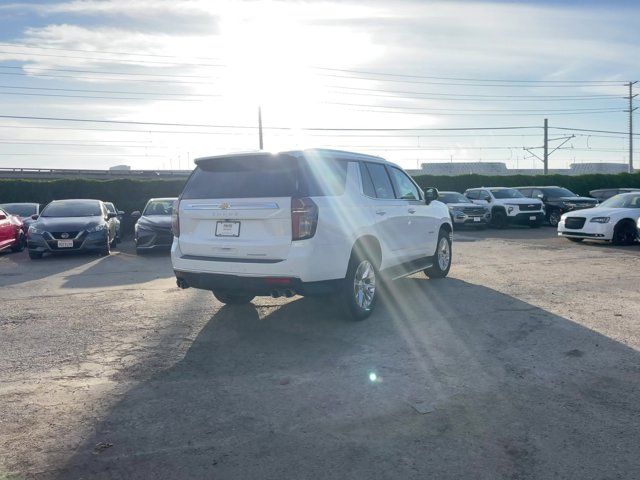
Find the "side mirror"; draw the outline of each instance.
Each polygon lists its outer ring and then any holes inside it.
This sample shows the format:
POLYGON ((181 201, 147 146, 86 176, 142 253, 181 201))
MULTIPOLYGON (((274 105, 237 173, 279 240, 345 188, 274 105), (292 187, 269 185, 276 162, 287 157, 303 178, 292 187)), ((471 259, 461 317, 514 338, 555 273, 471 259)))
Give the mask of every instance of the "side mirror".
POLYGON ((131 213, 131 217, 135 219, 137 219, 141 217, 141 212, 136 210, 131 213))
POLYGON ((34 214, 29 217, 33 220, 37 220, 39 217, 39 215, 38 214, 34 214))
POLYGON ((491 199, 491 198, 487 196, 488 197, 483 197, 482 200, 488 203, 490 203, 491 199))
POLYGON ((125 212, 120 210, 118 211, 117 212, 118 217, 121 217, 125 215, 125 212))
POLYGON ((4 220, 8 218, 7 217, 5 214, 0 213, 0 220, 4 220))
POLYGON ((107 212, 107 219, 112 219, 117 217, 117 213, 113 212, 107 212))
POLYGON ((429 187, 424 191, 425 203, 425 204, 429 205, 432 201, 437 200, 439 196, 438 190, 437 189, 433 187, 429 187))

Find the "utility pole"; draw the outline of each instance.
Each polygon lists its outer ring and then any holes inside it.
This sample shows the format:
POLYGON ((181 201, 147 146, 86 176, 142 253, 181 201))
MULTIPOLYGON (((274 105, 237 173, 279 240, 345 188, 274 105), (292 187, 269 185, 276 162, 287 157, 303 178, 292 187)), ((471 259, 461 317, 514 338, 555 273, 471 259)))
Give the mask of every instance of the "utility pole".
POLYGON ((258 109, 258 118, 259 138, 259 149, 263 151, 263 133, 262 122, 261 107, 259 104, 258 109))
POLYGON ((548 175, 548 120, 546 117, 544 120, 544 142, 543 146, 544 150, 543 159, 543 171, 544 175, 548 175))
POLYGON ((629 96, 627 97, 629 101, 629 108, 627 111, 629 114, 629 162, 628 173, 634 173, 633 160, 633 112, 638 108, 633 106, 633 98, 638 95, 633 93, 633 85, 638 81, 628 82, 629 92, 629 96))

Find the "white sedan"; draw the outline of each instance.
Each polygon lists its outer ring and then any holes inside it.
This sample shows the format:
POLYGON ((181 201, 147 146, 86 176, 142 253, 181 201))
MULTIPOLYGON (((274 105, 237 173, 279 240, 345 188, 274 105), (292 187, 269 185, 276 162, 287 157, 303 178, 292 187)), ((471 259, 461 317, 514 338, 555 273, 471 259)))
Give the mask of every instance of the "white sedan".
POLYGON ((640 192, 617 195, 605 201, 595 208, 570 212, 563 214, 558 225, 558 235, 575 242, 580 242, 585 239, 607 241, 617 245, 630 245, 637 239, 639 230, 637 226, 640 221, 640 192))

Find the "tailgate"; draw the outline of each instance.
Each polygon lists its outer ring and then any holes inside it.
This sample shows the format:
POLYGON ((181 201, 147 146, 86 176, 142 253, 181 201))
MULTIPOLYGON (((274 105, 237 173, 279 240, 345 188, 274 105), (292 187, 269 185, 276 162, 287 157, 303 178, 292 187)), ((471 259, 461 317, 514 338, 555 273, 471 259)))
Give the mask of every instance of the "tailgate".
POLYGON ((235 259, 278 260, 286 259, 292 242, 291 231, 291 197, 263 197, 262 198, 222 199, 183 199, 179 206, 180 228, 179 246, 184 255, 235 259))

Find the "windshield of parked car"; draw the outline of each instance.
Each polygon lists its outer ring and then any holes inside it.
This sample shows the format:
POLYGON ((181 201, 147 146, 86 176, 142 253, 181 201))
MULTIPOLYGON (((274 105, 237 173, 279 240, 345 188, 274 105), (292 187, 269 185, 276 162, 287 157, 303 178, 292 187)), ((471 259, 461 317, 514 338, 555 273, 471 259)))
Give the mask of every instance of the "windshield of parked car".
POLYGON ((599 205, 600 207, 609 208, 640 208, 640 194, 620 194, 610 198, 599 205))
POLYGON ((576 197, 577 195, 565 188, 546 188, 542 191, 546 197, 556 198, 561 197, 576 197))
POLYGON ((113 213, 117 213, 117 212, 113 203, 107 202, 105 202, 105 206, 106 206, 108 212, 113 213))
POLYGON ((99 202, 91 200, 71 200, 67 201, 55 201, 46 206, 40 217, 77 217, 98 216, 102 216, 103 213, 99 202))
POLYGON ((148 203, 144 210, 143 215, 145 216, 149 216, 160 215, 158 216, 170 215, 172 214, 173 208, 174 200, 153 200, 148 203))
POLYGON ((0 209, 1 208, 9 214, 25 218, 37 213, 37 205, 25 204, 15 203, 17 204, 6 204, 0 205, 0 209))
POLYGON ((525 198, 524 195, 517 190, 509 188, 503 188, 501 189, 490 189, 490 191, 494 197, 494 198, 498 199, 521 198, 525 198))
POLYGON ((439 192, 438 200, 446 204, 451 203, 473 203, 468 198, 461 194, 457 192, 439 192))

